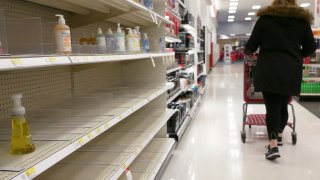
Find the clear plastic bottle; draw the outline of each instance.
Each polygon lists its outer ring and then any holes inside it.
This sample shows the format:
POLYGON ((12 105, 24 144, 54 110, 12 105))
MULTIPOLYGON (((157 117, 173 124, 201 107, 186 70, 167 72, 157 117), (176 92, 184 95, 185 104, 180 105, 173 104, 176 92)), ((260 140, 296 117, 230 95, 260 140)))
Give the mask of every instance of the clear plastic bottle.
POLYGON ((107 51, 107 53, 114 53, 116 49, 116 42, 115 38, 111 29, 109 28, 107 33, 106 34, 107 51))
POLYGON ((68 55, 70 55, 72 50, 71 45, 71 38, 70 27, 66 25, 66 23, 63 15, 58 14, 55 16, 59 17, 58 23, 55 27, 54 29, 56 41, 57 47, 57 51, 56 49, 57 54, 68 55))
POLYGON ((153 0, 143 0, 144 6, 145 6, 150 9, 153 10, 153 0))
POLYGON ((161 52, 165 52, 165 44, 163 38, 160 38, 159 43, 159 49, 160 47, 159 51, 161 52))
POLYGON ((105 54, 107 50, 106 39, 105 35, 102 33, 102 29, 100 28, 99 27, 97 33, 96 38, 97 50, 99 54, 105 54))
POLYGON ((116 52, 119 53, 124 53, 126 52, 125 39, 125 34, 121 29, 120 24, 118 24, 118 28, 115 34, 116 48, 116 52))
POLYGON ((131 28, 126 28, 128 29, 128 33, 126 37, 127 47, 127 51, 130 52, 135 52, 135 38, 133 32, 131 28))
POLYGON ((14 103, 14 107, 12 113, 12 127, 11 148, 11 153, 14 155, 18 155, 27 154, 32 152, 35 151, 35 147, 32 141, 31 135, 28 124, 25 114, 26 114, 26 110, 25 109, 21 104, 22 94, 18 94, 13 96, 12 97, 14 103))

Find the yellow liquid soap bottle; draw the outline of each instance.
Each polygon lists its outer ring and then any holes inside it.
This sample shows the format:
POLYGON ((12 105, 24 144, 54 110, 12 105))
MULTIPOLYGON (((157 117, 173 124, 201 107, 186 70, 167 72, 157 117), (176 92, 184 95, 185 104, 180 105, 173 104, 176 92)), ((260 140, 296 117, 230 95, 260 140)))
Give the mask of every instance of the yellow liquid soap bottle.
POLYGON ((26 112, 25 107, 23 107, 21 103, 22 95, 23 94, 17 94, 12 96, 12 98, 14 103, 14 107, 12 111, 12 127, 11 148, 11 154, 16 155, 21 155, 31 153, 35 151, 35 147, 32 141, 31 135, 27 121, 26 116, 25 117, 26 112))

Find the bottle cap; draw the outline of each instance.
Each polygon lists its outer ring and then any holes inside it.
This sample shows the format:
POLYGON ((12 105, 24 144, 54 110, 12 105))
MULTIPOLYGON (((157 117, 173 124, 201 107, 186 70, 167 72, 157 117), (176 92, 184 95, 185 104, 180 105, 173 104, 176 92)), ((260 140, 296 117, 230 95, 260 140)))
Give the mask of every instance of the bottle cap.
POLYGON ((18 94, 14 95, 11 97, 13 101, 14 105, 12 112, 12 115, 24 115, 26 112, 25 107, 23 107, 21 102, 22 96, 22 94, 18 94))
POLYGON ((120 34, 121 32, 122 34, 121 25, 120 23, 116 24, 118 25, 117 32, 118 33, 120 34))
POLYGON ((97 35, 101 35, 102 33, 102 29, 99 27, 97 31, 97 35))
POLYGON ((128 35, 133 35, 133 32, 131 28, 127 28, 128 32, 128 35))
POLYGON ((113 33, 111 29, 112 28, 108 28, 108 30, 107 34, 109 35, 113 35, 113 33))
POLYGON ((54 15, 58 17, 59 17, 58 23, 60 24, 64 24, 65 26, 66 23, 63 15, 59 14, 54 15))
POLYGON ((144 38, 148 38, 148 37, 147 33, 143 33, 144 37, 144 38))

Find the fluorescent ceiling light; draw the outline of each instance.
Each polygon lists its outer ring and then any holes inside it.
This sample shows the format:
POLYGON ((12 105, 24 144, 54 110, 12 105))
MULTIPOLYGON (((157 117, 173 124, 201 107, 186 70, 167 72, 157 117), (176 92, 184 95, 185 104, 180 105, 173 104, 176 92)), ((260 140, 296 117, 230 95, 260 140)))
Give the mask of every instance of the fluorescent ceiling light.
POLYGON ((228 16, 228 19, 234 19, 236 17, 234 16, 228 16))
POLYGON ((234 6, 230 7, 229 6, 229 10, 236 10, 238 8, 236 7, 232 7, 234 6))
POLYGON ((230 36, 237 36, 234 34, 230 34, 230 36))
POLYGON ((238 2, 240 0, 228 0, 231 2, 238 2))
POLYGON ((249 33, 245 34, 248 36, 251 36, 251 34, 249 33))
POLYGON ((252 20, 252 18, 250 17, 246 17, 245 20, 248 21, 252 20))
POLYGON ((253 12, 249 12, 248 14, 249 16, 253 16, 257 13, 253 12))
POLYGON ((231 14, 235 14, 236 12, 236 10, 229 10, 230 15, 231 14))
POLYGON ((228 22, 234 22, 234 19, 228 19, 228 22))
POLYGON ((229 6, 238 6, 239 3, 237 2, 231 2, 230 1, 229 6))
POLYGON ((260 9, 261 7, 261 5, 256 5, 252 6, 252 9, 260 9))
POLYGON ((303 8, 308 7, 310 6, 310 3, 302 3, 301 2, 300 7, 305 7, 303 8))

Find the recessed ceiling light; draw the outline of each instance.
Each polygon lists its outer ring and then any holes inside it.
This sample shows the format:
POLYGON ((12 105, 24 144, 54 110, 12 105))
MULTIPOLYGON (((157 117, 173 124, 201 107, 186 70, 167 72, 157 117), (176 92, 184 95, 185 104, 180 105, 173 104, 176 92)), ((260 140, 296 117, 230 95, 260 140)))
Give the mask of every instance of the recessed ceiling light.
POLYGON ((300 7, 305 7, 303 8, 308 7, 310 6, 310 3, 302 3, 301 2, 300 7))
POLYGON ((231 14, 235 14, 236 12, 236 10, 229 10, 230 15, 231 14))
POLYGON ((248 21, 252 20, 252 18, 250 17, 246 17, 245 20, 248 21))
POLYGON ((234 34, 230 34, 230 36, 237 36, 234 34))
POLYGON ((228 19, 228 22, 234 22, 234 19, 228 19))
POLYGON ((249 12, 248 14, 249 16, 253 16, 257 13, 253 12, 249 12))
POLYGON ((234 16, 228 16, 228 19, 234 19, 236 17, 234 16))
POLYGON ((228 10, 236 10, 238 8, 233 6, 228 8, 230 9, 228 10))
POLYGON ((261 7, 261 5, 256 5, 252 6, 252 9, 260 9, 261 7))
POLYGON ((230 1, 229 6, 238 6, 238 2, 231 2, 230 1))

